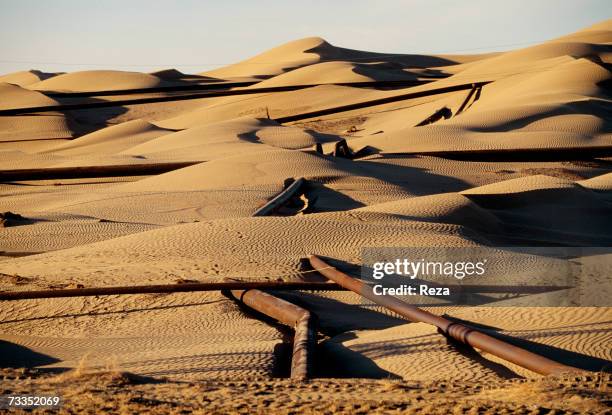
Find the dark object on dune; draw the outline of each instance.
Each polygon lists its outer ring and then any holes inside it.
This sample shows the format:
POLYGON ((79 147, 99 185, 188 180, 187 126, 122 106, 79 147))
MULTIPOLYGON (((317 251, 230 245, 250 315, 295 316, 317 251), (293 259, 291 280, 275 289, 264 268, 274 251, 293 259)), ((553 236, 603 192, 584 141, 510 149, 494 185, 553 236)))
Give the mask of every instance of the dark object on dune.
POLYGON ((334 152, 331 154, 336 157, 346 158, 351 160, 361 158, 373 154, 374 152, 370 146, 366 146, 356 151, 351 150, 347 143, 345 139, 343 139, 335 143, 334 152))
POLYGON ((28 222, 28 220, 22 216, 18 214, 8 211, 6 212, 0 212, 0 227, 4 227, 17 226, 28 222))
POLYGON ((449 119, 452 115, 452 111, 447 107, 443 107, 437 111, 429 117, 418 124, 417 123, 416 127, 432 124, 442 119, 449 119))
POLYGON ((345 139, 342 139, 335 144, 334 153, 332 154, 336 157, 348 158, 348 159, 352 158, 352 152, 348 146, 348 145, 345 139))
POLYGON ((276 211, 284 204, 288 202, 293 198, 300 195, 302 193, 299 193, 306 181, 302 178, 295 179, 291 178, 285 180, 284 186, 284 190, 255 211, 251 216, 266 216, 276 211))

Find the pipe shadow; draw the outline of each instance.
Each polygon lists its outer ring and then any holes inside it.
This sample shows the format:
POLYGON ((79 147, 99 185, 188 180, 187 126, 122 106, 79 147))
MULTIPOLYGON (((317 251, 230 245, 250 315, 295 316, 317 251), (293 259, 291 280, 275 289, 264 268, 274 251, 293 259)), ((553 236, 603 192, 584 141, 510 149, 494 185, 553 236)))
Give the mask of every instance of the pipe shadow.
POLYGON ((402 377, 392 372, 386 370, 377 365, 373 360, 356 351, 350 349, 340 343, 326 341, 319 345, 319 362, 326 362, 319 365, 317 375, 322 378, 363 378, 386 379, 401 379, 402 377))
POLYGON ((328 336, 335 336, 348 331, 357 330, 367 330, 384 329, 408 323, 406 320, 390 315, 381 312, 373 308, 378 306, 367 303, 359 304, 349 304, 330 298, 304 292, 294 293, 282 291, 275 291, 274 295, 300 306, 310 311, 318 316, 319 324, 319 331, 328 336))
MULTIPOLYGON (((88 108, 67 110, 61 112, 65 117, 69 128, 74 134, 73 139, 99 130, 110 126, 109 121, 110 120, 128 112, 127 108, 118 104, 117 106, 101 108, 88 108)), ((93 103, 108 102, 102 99, 89 97, 77 98, 67 98, 53 97, 61 105, 68 104, 78 103, 88 104, 93 103)))
POLYGON ((470 131, 487 133, 488 132, 506 132, 519 130, 529 126, 531 124, 544 119, 554 117, 566 115, 589 115, 597 118, 602 121, 599 134, 604 134, 612 132, 612 110, 608 102, 598 99, 585 99, 587 100, 573 101, 565 103, 546 111, 520 117, 501 123, 492 126, 482 127, 473 126, 468 128, 470 131))
POLYGON ((85 313, 81 313, 65 314, 50 316, 33 317, 18 319, 0 321, 0 325, 5 324, 23 322, 43 320, 48 320, 65 318, 88 317, 92 317, 110 315, 122 315, 148 311, 165 310, 169 310, 186 307, 207 305, 227 301, 223 299, 211 301, 192 303, 177 305, 147 307, 132 309, 116 311, 93 312, 85 313))
POLYGON ((444 317, 455 322, 480 329, 480 330, 493 337, 508 343, 546 357, 552 360, 584 370, 596 372, 602 371, 603 372, 612 373, 612 361, 584 354, 529 340, 531 338, 553 337, 566 334, 575 335, 580 335, 592 333, 609 333, 609 328, 593 329, 579 329, 567 331, 562 330, 541 332, 527 331, 532 333, 521 337, 515 337, 505 333, 501 333, 499 328, 494 328, 451 316, 445 315, 444 317))
POLYGON ((473 347, 457 342, 450 338, 446 337, 447 344, 451 345, 456 352, 469 359, 477 362, 485 368, 494 372, 498 376, 505 379, 520 379, 524 377, 521 376, 509 368, 501 364, 488 359, 476 351, 473 347))
MULTIPOLYGON (((379 359, 399 355, 404 355, 414 357, 419 354, 428 353, 439 351, 443 345, 440 341, 437 334, 432 333, 401 339, 395 339, 392 341, 375 341, 361 344, 354 346, 354 352, 359 353, 368 353, 368 356, 374 359, 379 359), (411 342, 402 344, 402 341, 411 342)), ((458 354, 466 358, 479 364, 486 369, 505 379, 512 379, 521 378, 521 376, 505 366, 496 362, 487 359, 470 346, 459 343, 446 337, 446 343, 449 347, 448 352, 458 354)), ((344 341, 348 339, 341 339, 344 341)))
POLYGON ((366 206, 362 203, 341 192, 331 188, 323 184, 311 181, 307 183, 304 189, 304 192, 309 202, 307 213, 316 213, 341 211, 355 209, 366 206))

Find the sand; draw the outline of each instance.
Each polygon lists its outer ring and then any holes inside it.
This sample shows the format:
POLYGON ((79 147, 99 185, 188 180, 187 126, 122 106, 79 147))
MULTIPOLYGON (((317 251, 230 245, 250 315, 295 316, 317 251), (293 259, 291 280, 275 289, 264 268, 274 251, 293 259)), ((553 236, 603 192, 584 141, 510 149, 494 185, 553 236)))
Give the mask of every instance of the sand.
POLYGON ((132 72, 104 70, 97 70, 95 71, 85 71, 63 74, 38 82, 27 85, 29 89, 42 91, 65 92, 80 92, 131 89, 146 88, 150 88, 162 85, 162 80, 154 75, 132 72))
POLYGON ((81 371, 58 375, 46 375, 34 370, 4 369, 1 384, 19 393, 26 393, 34 388, 42 393, 59 392, 66 398, 62 411, 68 414, 90 412, 157 413, 179 414, 187 412, 216 414, 239 413, 275 413, 282 414, 301 413, 376 414, 397 413, 416 414, 481 413, 485 414, 508 413, 537 413, 558 412, 575 414, 590 413, 605 413, 607 408, 604 401, 610 386, 610 376, 605 374, 586 377, 567 376, 525 381, 513 380, 476 384, 459 381, 410 381, 354 379, 326 379, 313 382, 296 382, 284 379, 243 381, 237 380, 213 380, 189 383, 166 381, 153 383, 148 379, 111 369, 94 372, 81 371))
POLYGON ((6 74, 0 76, 0 82, 10 83, 11 84, 24 87, 28 86, 52 77, 60 74, 55 73, 45 73, 38 70, 30 70, 26 71, 22 71, 6 74))
MULTIPOLYGON (((362 247, 612 246, 612 119, 610 111, 610 52, 612 22, 607 22, 537 45, 502 53, 434 56, 372 53, 341 48, 316 37, 290 42, 236 64, 192 76, 171 69, 150 73, 94 70, 53 75, 34 70, 0 76, 0 109, 94 102, 154 96, 171 97, 175 92, 141 92, 117 96, 63 98, 49 92, 93 92, 224 81, 260 80, 246 89, 309 84, 313 87, 291 91, 0 117, 0 170, 137 165, 189 162, 194 165, 159 174, 137 175, 128 167, 116 177, 49 178, 0 182, 0 211, 21 214, 25 219, 0 230, 0 289, 12 291, 54 288, 220 281, 227 277, 255 280, 289 280, 302 277, 299 260, 312 252, 333 258, 345 269, 362 263, 362 247), (279 124, 276 118, 365 101, 477 82, 490 82, 477 91, 464 90, 416 98, 279 124), (301 198, 268 217, 252 217, 255 212, 297 177, 306 179, 301 198), (418 79, 432 82, 413 87, 375 88, 335 85, 339 83, 418 79), (352 151, 368 150, 355 159, 332 156, 336 143, 344 138, 352 151), (445 106, 451 115, 425 126, 415 126, 445 106)), ((67 394, 76 393, 62 382, 72 378, 81 392, 102 387, 118 391, 110 406, 124 400, 146 408, 146 399, 174 399, 180 389, 184 400, 205 389, 215 396, 193 407, 223 412, 255 401, 258 410, 273 409, 273 401, 301 409, 346 411, 383 409, 511 411, 537 407, 573 411, 602 411, 601 385, 609 378, 546 378, 478 350, 459 347, 423 323, 409 323, 349 292, 281 294, 318 314, 320 322, 318 377, 329 379, 301 385, 278 379, 287 375, 291 331, 250 312, 219 292, 30 300, 0 303, 0 355, 4 368, 22 368, 42 388, 57 384, 67 394), (342 402, 330 400, 328 390, 341 391, 342 402), (264 392, 274 397, 270 403, 258 397, 264 392), (245 396, 232 395, 241 387, 245 396)), ((566 293, 556 292, 524 298, 492 298, 480 307, 460 307, 450 301, 425 303, 432 312, 483 325, 553 359, 588 370, 605 371, 611 367, 612 307, 553 307, 566 293)), ((497 283, 516 283, 527 265, 544 271, 559 263, 532 256, 509 267, 497 283)), ((605 303, 609 280, 587 291, 605 303)), ((17 391, 25 386, 18 382, 4 388, 17 391)), ((81 404, 96 407, 104 397, 81 404)), ((8 379, 17 372, 5 369, 8 379)))

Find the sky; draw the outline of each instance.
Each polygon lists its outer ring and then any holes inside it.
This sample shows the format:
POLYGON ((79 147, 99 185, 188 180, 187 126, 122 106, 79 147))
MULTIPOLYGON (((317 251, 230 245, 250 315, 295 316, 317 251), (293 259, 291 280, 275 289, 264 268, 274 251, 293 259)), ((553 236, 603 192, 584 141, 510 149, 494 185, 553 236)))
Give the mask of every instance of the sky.
POLYGON ((83 0, 0 0, 0 74, 32 69, 54 72, 94 69, 115 69, 147 72, 160 69, 175 68, 187 73, 196 73, 239 61, 291 40, 317 35, 338 46, 384 53, 476 53, 515 49, 573 32, 612 17, 612 0, 469 0, 457 1, 429 0, 334 0, 318 1, 162 0, 107 0, 103 1, 83 0))

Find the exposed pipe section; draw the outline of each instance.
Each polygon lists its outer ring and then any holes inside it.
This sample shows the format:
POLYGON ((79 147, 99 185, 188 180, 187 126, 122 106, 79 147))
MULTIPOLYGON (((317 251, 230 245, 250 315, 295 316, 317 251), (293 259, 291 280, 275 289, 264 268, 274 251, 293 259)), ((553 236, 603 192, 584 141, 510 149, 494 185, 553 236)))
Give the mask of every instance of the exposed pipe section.
POLYGON ((23 180, 71 179, 80 178, 110 177, 131 176, 137 176, 159 174, 201 163, 201 161, 189 161, 185 162, 157 163, 151 163, 120 165, 94 166, 63 167, 28 169, 0 170, 0 182, 23 180))
POLYGON ((455 116, 456 116, 462 113, 467 107, 470 102, 475 103, 476 99, 472 102, 472 97, 476 94, 477 90, 480 91, 482 87, 474 86, 470 91, 465 99, 455 114, 455 116))
POLYGON ((475 329, 431 313, 406 303, 395 297, 386 295, 376 295, 370 285, 347 275, 332 267, 316 256, 311 254, 308 259, 313 268, 332 281, 370 300, 391 310, 409 320, 415 322, 423 322, 437 327, 441 333, 459 342, 481 350, 540 374, 547 375, 581 371, 581 369, 559 363, 488 335, 475 329))
POLYGON ((426 90, 395 95, 377 99, 359 102, 330 108, 276 118, 274 120, 280 124, 318 117, 370 107, 389 103, 435 95, 452 92, 460 91, 474 88, 474 86, 482 86, 491 82, 489 81, 472 84, 462 84, 430 89, 426 90))
MULTIPOLYGON (((260 79, 256 81, 224 82, 215 82, 174 85, 169 85, 154 87, 117 90, 84 91, 72 92, 46 91, 39 91, 52 98, 68 98, 87 97, 116 96, 136 94, 171 92, 194 91, 227 90, 231 88, 236 88, 252 86, 262 82, 260 79)), ((415 80, 400 80, 378 81, 363 81, 339 83, 333 83, 337 85, 359 87, 404 87, 422 85, 437 79, 430 79, 423 78, 415 80)), ((324 85, 326 84, 309 84, 301 87, 324 85)))
MULTIPOLYGON (((28 107, 5 109, 0 110, 0 116, 9 116, 36 113, 103 108, 130 105, 137 105, 155 103, 229 96, 246 95, 269 93, 293 91, 325 85, 334 85, 354 87, 386 87, 399 86, 410 87, 425 84, 430 80, 400 80, 398 81, 379 81, 349 82, 318 84, 291 85, 272 87, 249 88, 237 89, 204 91, 196 93, 166 96, 161 96, 121 99, 108 101, 53 105, 32 107, 28 107)), ((109 91, 102 91, 105 93, 109 91)))
POLYGON ((194 83, 175 85, 167 85, 155 87, 143 88, 135 88, 116 90, 82 91, 65 92, 53 91, 39 91, 52 98, 70 98, 87 97, 116 96, 136 94, 174 92, 193 91, 199 91, 218 90, 250 86, 262 82, 259 80, 255 81, 229 82, 194 83))
MULTIPOLYGON (((331 156, 344 158, 352 160, 360 158, 365 157, 374 153, 374 150, 369 146, 365 146, 354 152, 348 145, 346 139, 342 139, 335 143, 333 153, 332 151, 331 156)), ((322 145, 320 153, 317 147, 316 151, 323 155, 323 150, 322 145)))
POLYGON ((283 290, 338 291, 346 290, 336 284, 325 282, 297 282, 275 281, 228 281, 226 282, 186 283, 159 285, 125 286, 86 288, 59 289, 28 291, 8 291, 0 292, 0 300, 5 301, 31 299, 59 298, 131 294, 168 293, 183 292, 230 290, 266 289, 283 290))
POLYGON ((608 145, 601 146, 593 146, 562 148, 555 149, 539 148, 518 148, 470 150, 424 151, 388 152, 382 151, 378 153, 384 157, 411 156, 423 156, 438 157, 456 160, 471 160, 504 161, 555 161, 578 160, 591 160, 594 158, 612 157, 612 148, 608 145))
POLYGON ((232 297, 251 308, 276 320, 294 329, 294 336, 291 367, 291 378, 301 380, 312 377, 313 373, 313 369, 314 351, 316 347, 316 318, 309 311, 289 302, 259 290, 252 290, 233 290, 229 291, 232 297))
POLYGON ((266 216, 273 212, 290 199, 295 196, 305 182, 305 178, 299 178, 293 181, 290 185, 286 186, 284 190, 253 213, 252 216, 266 216))

